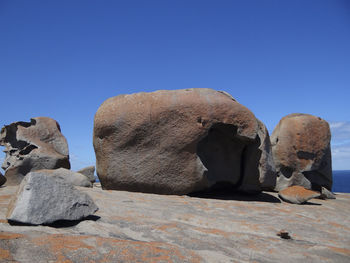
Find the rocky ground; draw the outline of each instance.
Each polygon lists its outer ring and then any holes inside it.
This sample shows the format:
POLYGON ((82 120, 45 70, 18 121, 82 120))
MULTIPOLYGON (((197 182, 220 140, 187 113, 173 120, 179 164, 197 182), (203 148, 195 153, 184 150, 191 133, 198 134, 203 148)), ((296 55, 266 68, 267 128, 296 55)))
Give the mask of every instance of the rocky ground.
POLYGON ((104 191, 97 187, 91 188, 79 188, 79 190, 89 194, 100 208, 96 214, 81 222, 61 222, 51 226, 10 225, 6 220, 7 204, 16 190, 15 186, 0 187, 0 262, 210 262, 350 262, 350 194, 338 194, 336 200, 327 200, 313 199, 305 205, 298 205, 281 202, 275 193, 264 193, 254 197, 231 195, 216 195, 215 198, 180 196, 169 196, 118 191, 104 191), (292 239, 284 239, 276 234, 282 230, 287 231, 292 239))

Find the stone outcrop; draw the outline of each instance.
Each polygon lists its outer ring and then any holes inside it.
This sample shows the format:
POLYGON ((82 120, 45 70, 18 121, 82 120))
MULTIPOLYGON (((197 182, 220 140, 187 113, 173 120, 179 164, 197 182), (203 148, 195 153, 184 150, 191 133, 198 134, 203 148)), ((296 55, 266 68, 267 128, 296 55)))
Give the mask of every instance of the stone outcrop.
POLYGON ((332 184, 332 167, 331 160, 330 139, 331 137, 329 125, 326 121, 318 117, 306 114, 291 114, 281 119, 272 134, 271 139, 273 156, 278 174, 276 186, 276 190, 279 191, 293 185, 299 185, 312 190, 321 191, 321 186, 331 190, 332 184))
POLYGON ((279 197, 285 201, 295 204, 303 204, 310 200, 311 199, 315 198, 320 197, 320 193, 310 190, 303 188, 305 187, 294 185, 296 186, 291 186, 284 189, 279 192, 279 197))
POLYGON ((96 155, 97 169, 97 174, 104 189, 124 190, 166 194, 185 194, 203 190, 213 187, 229 186, 239 191, 252 192, 257 192, 274 184, 274 180, 268 177, 274 174, 269 171, 271 162, 270 156, 262 153, 269 145, 265 127, 259 122, 251 111, 239 103, 226 93, 207 89, 188 89, 169 91, 165 90, 148 93, 141 93, 116 96, 105 101, 97 111, 94 121, 94 147, 96 155), (260 162, 260 158, 268 159, 269 165, 264 160, 260 162), (263 171, 260 177, 259 170, 263 171))
POLYGON ((8 225, 5 215, 9 200, 18 187, 8 186, 0 189, 0 262, 72 262, 76 263, 97 262, 113 263, 118 262, 171 262, 175 263, 192 262, 209 263, 224 262, 281 262, 285 263, 306 262, 349 262, 350 256, 350 194, 338 194, 336 200, 313 199, 308 205, 296 205, 279 201, 277 194, 264 192, 257 196, 246 196, 250 201, 244 201, 235 195, 220 199, 193 198, 186 196, 170 196, 119 191, 106 191, 96 188, 78 188, 89 195, 100 209, 93 216, 69 227, 56 227, 38 226, 32 227, 8 225), (280 233, 291 237, 287 240, 275 234, 280 233))
POLYGON ((94 175, 95 171, 95 166, 90 166, 86 167, 77 171, 77 173, 79 173, 85 175, 91 183, 94 183, 96 180, 94 175))
POLYGON ((36 225, 43 224, 49 224, 59 220, 79 220, 92 214, 98 210, 98 209, 93 200, 86 194, 79 191, 69 184, 64 180, 61 180, 54 176, 47 176, 46 174, 39 172, 31 172, 23 179, 14 198, 10 204, 7 216, 7 220, 23 223, 36 225))
POLYGON ((62 167, 69 169, 70 167, 68 148, 66 139, 61 133, 59 124, 53 119, 46 117, 31 118, 31 122, 16 122, 9 125, 6 125, 2 128, 0 138, 0 145, 5 147, 6 156, 2 167, 5 171, 8 185, 15 185, 19 184, 25 175, 31 171, 43 169, 54 169, 62 167))
POLYGON ((89 181, 87 177, 82 174, 63 168, 58 168, 60 169, 50 169, 52 170, 47 169, 30 172, 33 174, 38 174, 42 175, 55 177, 58 180, 66 181, 65 182, 74 186, 87 187, 92 187, 92 183, 89 181))

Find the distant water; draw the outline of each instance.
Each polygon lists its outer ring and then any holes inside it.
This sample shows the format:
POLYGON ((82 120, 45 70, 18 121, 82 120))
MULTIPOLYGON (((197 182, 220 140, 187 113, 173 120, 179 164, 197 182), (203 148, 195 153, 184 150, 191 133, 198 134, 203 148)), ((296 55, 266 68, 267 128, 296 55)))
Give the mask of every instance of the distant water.
POLYGON ((333 187, 332 191, 335 192, 337 192, 350 193, 350 170, 335 170, 337 171, 333 171, 333 187))

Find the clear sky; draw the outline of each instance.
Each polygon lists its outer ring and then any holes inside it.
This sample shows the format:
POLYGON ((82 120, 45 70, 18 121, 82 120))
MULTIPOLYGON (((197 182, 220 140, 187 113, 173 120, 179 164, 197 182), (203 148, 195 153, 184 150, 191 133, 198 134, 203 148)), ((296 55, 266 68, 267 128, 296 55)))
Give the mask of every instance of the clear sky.
POLYGON ((139 0, 107 1, 71 0, 43 1, 33 0, 0 0, 0 71, 1 105, 0 126, 16 121, 29 121, 31 117, 48 116, 58 120, 70 146, 72 170, 96 163, 92 145, 93 119, 98 108, 107 98, 121 94, 164 89, 206 88, 227 91, 241 103, 251 109, 266 125, 271 132, 282 117, 293 112, 310 113, 321 117, 330 122, 333 134, 332 148, 334 169, 350 169, 350 1, 330 0, 255 0, 211 0, 139 0))

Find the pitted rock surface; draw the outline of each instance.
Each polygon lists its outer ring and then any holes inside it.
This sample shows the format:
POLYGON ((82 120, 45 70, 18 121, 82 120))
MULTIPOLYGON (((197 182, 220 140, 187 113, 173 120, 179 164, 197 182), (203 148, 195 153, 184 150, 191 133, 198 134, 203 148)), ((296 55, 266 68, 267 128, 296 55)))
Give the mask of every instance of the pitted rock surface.
POLYGON ((49 224, 59 220, 80 220, 96 212, 98 209, 92 199, 86 194, 79 191, 64 180, 59 179, 55 176, 49 176, 42 172, 30 172, 22 181, 18 188, 18 190, 11 202, 8 209, 7 215, 7 219, 13 221, 21 223, 37 225, 42 224, 49 224))
POLYGON ((54 169, 62 167, 69 169, 70 167, 68 147, 66 139, 62 134, 58 123, 53 119, 46 117, 31 118, 31 122, 16 122, 9 125, 6 125, 2 128, 0 138, 0 145, 5 147, 6 156, 2 166, 5 171, 5 175, 7 179, 7 185, 18 185, 26 174, 32 171, 43 169, 54 169))
MULTIPOLYGON (((214 186, 231 185, 240 191, 253 192, 261 191, 262 186, 269 187, 273 181, 267 177, 271 174, 265 170, 260 177, 259 170, 259 162, 262 155, 261 150, 265 149, 267 137, 264 128, 251 111, 236 101, 229 94, 208 89, 189 89, 185 90, 163 90, 150 93, 140 93, 116 96, 105 101, 97 111, 94 121, 94 147, 96 155, 97 169, 97 174, 104 189, 124 190, 165 194, 184 194, 204 190, 214 186)), ((261 169, 269 169, 268 165, 261 169)))
POLYGON ((287 187, 294 185, 299 185, 309 189, 320 191, 322 186, 331 191, 332 183, 332 169, 330 143, 331 135, 329 125, 326 121, 318 117, 306 114, 292 114, 282 118, 276 127, 271 137, 272 149, 273 156, 278 174, 276 186, 276 190, 279 191, 287 187))
POLYGON ((85 220, 69 227, 27 226, 9 225, 5 219, 8 204, 17 187, 5 187, 0 189, 0 262, 73 262, 77 263, 94 262, 215 262, 292 262, 350 262, 350 194, 337 194, 337 199, 329 200, 313 199, 309 205, 300 206, 279 201, 275 193, 263 193, 255 197, 234 195, 230 196, 218 196, 214 199, 197 198, 184 196, 147 194, 119 191, 107 191, 96 188, 79 188, 79 190, 88 194, 100 208, 96 213, 97 220, 85 220), (282 230, 289 233, 291 239, 283 239, 275 234, 282 230))

